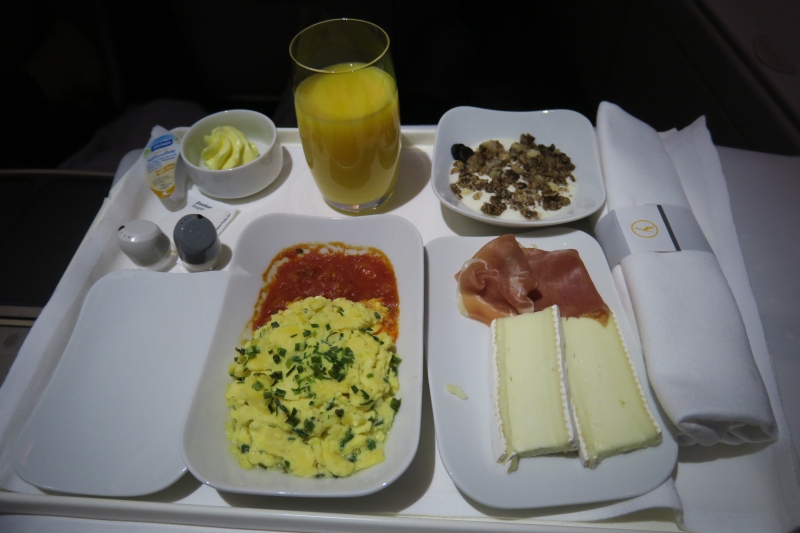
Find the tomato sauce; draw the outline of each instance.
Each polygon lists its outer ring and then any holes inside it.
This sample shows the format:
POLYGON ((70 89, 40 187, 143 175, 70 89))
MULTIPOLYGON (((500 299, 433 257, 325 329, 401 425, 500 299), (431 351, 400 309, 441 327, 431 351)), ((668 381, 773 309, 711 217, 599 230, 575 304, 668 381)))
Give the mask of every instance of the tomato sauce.
POLYGON ((263 276, 265 284, 260 293, 252 323, 253 332, 267 322, 273 314, 286 308, 289 303, 312 296, 322 296, 329 299, 342 298, 357 302, 378 298, 390 313, 381 321, 387 332, 396 340, 398 332, 399 299, 395 274, 388 257, 378 249, 351 246, 340 243, 323 244, 299 244, 284 250, 275 257, 263 276))

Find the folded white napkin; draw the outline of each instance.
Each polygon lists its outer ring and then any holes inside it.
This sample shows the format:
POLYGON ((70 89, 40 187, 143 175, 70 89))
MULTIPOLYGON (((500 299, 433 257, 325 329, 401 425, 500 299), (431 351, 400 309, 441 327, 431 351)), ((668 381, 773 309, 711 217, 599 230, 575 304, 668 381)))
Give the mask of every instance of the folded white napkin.
MULTIPOLYGON (((688 250, 676 252, 637 252, 624 258, 614 272, 615 280, 623 279, 640 334, 650 382, 666 414, 679 430, 678 442, 682 445, 773 441, 777 435, 777 427, 766 389, 754 359, 739 309, 716 256, 712 253, 688 250)), ((607 211, 630 205, 660 204, 691 208, 675 165, 656 131, 613 104, 602 102, 598 108, 597 134, 607 195, 607 211)), ((727 197, 720 200, 730 212, 727 197)), ((702 229, 703 214, 698 217, 702 229)))

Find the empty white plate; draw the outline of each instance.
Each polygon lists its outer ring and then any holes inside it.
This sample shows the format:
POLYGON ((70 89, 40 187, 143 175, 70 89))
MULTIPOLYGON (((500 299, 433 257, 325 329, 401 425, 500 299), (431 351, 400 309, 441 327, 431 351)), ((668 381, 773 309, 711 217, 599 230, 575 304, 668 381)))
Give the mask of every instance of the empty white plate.
POLYGON ((118 270, 99 279, 88 292, 75 327, 53 376, 17 440, 14 456, 15 470, 22 479, 42 489, 75 494, 114 497, 131 497, 154 493, 171 485, 187 470, 179 449, 182 421, 205 356, 220 306, 227 278, 227 272, 208 272, 192 274, 170 274, 139 270, 118 270))

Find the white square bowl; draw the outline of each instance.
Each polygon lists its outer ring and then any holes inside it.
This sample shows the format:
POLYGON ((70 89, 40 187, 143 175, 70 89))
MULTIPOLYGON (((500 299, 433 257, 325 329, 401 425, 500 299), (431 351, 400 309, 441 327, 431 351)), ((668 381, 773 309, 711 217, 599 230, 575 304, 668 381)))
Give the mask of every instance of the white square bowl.
POLYGON ((569 110, 553 110, 522 112, 501 111, 469 107, 456 107, 446 112, 441 118, 437 127, 432 163, 431 185, 435 194, 445 206, 465 216, 497 226, 529 228, 557 225, 577 220, 590 215, 602 207, 605 200, 605 191, 594 129, 590 121, 582 114, 569 110), (576 178, 577 186, 574 198, 569 206, 563 207, 550 217, 539 220, 510 220, 477 212, 463 203, 450 188, 454 159, 451 154, 451 146, 459 143, 476 149, 481 142, 495 139, 505 143, 519 140, 520 134, 528 133, 534 136, 537 144, 554 145, 569 156, 576 167, 573 174, 576 178))
POLYGON ((235 246, 221 311, 201 375, 184 424, 182 440, 182 453, 188 469, 202 482, 219 490, 238 493, 308 497, 350 497, 373 493, 389 485, 406 470, 416 453, 420 435, 423 375, 423 333, 424 269, 422 240, 416 228, 404 218, 387 214, 353 218, 328 218, 276 213, 264 215, 254 220, 244 229, 235 246), (224 394, 229 381, 228 368, 235 349, 250 333, 247 328, 264 282, 262 276, 275 256, 288 247, 304 243, 337 242, 355 246, 374 247, 384 252, 392 264, 398 284, 400 316, 397 352, 402 361, 398 374, 400 385, 398 396, 402 403, 386 441, 384 462, 345 478, 306 479, 271 470, 241 468, 229 451, 225 426, 229 413, 224 394))

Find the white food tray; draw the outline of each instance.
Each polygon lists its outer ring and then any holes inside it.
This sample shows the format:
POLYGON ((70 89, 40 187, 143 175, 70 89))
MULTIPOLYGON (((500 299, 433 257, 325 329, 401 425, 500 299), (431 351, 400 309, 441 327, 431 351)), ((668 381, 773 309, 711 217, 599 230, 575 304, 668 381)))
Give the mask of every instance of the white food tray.
MULTIPOLYGON (((157 221, 167 213, 137 174, 135 165, 114 189, 24 345, 0 393, 0 512, 141 522, 284 531, 507 531, 511 530, 577 532, 591 529, 648 531, 679 530, 670 510, 658 509, 627 515, 618 522, 556 522, 548 518, 549 510, 506 511, 487 508, 468 499, 457 490, 438 456, 429 396, 425 385, 421 433, 418 452, 405 474, 387 488, 372 495, 350 499, 313 499, 251 496, 222 493, 204 485, 188 474, 162 492, 136 498, 98 498, 45 493, 15 477, 10 460, 16 433, 30 415, 40 393, 48 383, 71 332, 88 288, 105 274, 118 269, 135 267, 117 247, 114 234, 121 223, 139 218, 157 221)), ((404 128, 401 170, 394 196, 379 210, 405 217, 417 227, 424 243, 446 235, 480 236, 499 235, 505 231, 459 215, 442 206, 430 189, 431 155, 436 129, 425 127, 404 128)), ((220 236, 224 247, 232 248, 242 229, 252 219, 269 212, 287 212, 320 216, 339 216, 322 199, 314 185, 300 147, 298 132, 293 129, 281 129, 278 136, 284 151, 284 170, 274 183, 252 198, 225 202, 240 212, 220 236)), ((747 472, 732 472, 717 484, 720 490, 733 479, 745 479, 747 472)), ((776 501, 781 500, 778 481, 765 488, 776 501)), ((706 506, 718 511, 706 502, 683 502, 687 505, 706 506)), ((580 221, 572 226, 587 231, 586 221, 580 221)), ((571 510, 559 508, 559 514, 571 510)), ((706 483, 698 476, 696 483, 706 483)))

